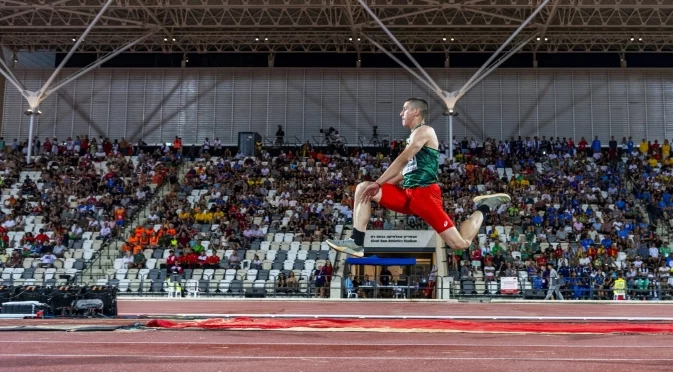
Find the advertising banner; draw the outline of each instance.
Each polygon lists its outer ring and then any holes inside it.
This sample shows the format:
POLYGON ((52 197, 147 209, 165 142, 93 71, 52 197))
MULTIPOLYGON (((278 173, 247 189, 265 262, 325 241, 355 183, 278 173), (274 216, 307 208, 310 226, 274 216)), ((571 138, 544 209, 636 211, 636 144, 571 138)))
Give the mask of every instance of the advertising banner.
POLYGON ((435 246, 435 232, 431 230, 367 230, 365 236, 365 247, 378 248, 392 248, 396 247, 403 248, 427 248, 435 246))

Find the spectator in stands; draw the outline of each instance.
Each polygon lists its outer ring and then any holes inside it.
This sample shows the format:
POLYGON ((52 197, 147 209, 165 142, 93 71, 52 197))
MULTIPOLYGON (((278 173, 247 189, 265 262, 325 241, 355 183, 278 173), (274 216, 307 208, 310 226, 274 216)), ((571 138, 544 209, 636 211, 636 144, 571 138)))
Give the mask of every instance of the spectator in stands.
POLYGON ((297 291, 299 283, 298 282, 293 271, 290 271, 287 278, 287 284, 288 292, 292 293, 297 291))
POLYGON ((240 269, 240 258, 236 252, 233 252, 229 258, 229 264, 230 268, 236 269, 240 269))
POLYGON ((49 244, 53 246, 52 251, 52 253, 58 258, 63 258, 65 253, 67 250, 67 248, 63 243, 61 239, 60 238, 57 242, 53 242, 53 241, 49 244))
POLYGON ((284 273, 280 273, 280 274, 276 282, 276 291, 279 293, 286 293, 288 289, 288 286, 286 277, 284 273))
POLYGON ((134 257, 131 251, 132 250, 128 250, 124 252, 124 256, 122 258, 122 267, 129 269, 135 268, 134 257))
POLYGON ((40 267, 45 268, 49 268, 53 267, 54 261, 55 261, 57 257, 50 252, 46 252, 40 259, 40 267))
POLYGON ((18 250, 14 250, 11 256, 8 260, 6 267, 13 268, 21 268, 23 264, 23 257, 20 251, 18 250))
POLYGON ((260 260, 258 255, 254 255, 254 257, 250 264, 250 268, 253 269, 261 270, 262 268, 262 261, 260 260))
POLYGON ((145 267, 146 262, 146 258, 142 251, 137 251, 133 256, 133 264, 134 268, 141 269, 145 267))

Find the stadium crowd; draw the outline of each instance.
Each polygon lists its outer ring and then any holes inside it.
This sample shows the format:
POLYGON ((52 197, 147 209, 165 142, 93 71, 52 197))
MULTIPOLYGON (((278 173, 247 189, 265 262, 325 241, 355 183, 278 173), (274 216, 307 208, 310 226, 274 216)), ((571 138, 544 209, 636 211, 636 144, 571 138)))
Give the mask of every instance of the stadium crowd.
MULTIPOLYGON (((136 150, 138 158, 123 157, 134 149, 127 141, 91 140, 84 137, 59 143, 54 139, 40 143, 34 163, 23 166, 24 145, 2 146, 3 186, 13 186, 17 192, 5 193, 0 238, 4 247, 16 247, 3 264, 8 267, 21 267, 25 257, 38 258, 47 267, 77 244, 85 232, 95 232, 96 239, 124 238, 120 248, 125 269, 144 269, 150 259, 159 259, 165 274, 183 274, 187 270, 259 270, 254 280, 274 280, 279 290, 291 291, 309 274, 320 296, 333 275, 327 250, 294 248, 320 246, 326 238, 341 234, 352 218, 354 188, 359 181, 376 179, 404 147, 404 141, 394 141, 372 151, 359 148, 313 148, 308 142, 299 148, 260 149, 254 158, 213 147, 215 158, 206 148, 166 196, 152 204, 146 226, 135 226, 122 233, 127 216, 147 199, 151 184, 161 184, 166 177, 175 177, 182 153, 167 147, 148 153, 136 150), (26 231, 27 218, 40 216, 40 228, 26 231), (286 245, 271 255, 266 241, 286 245), (39 172, 38 180, 20 176, 22 171, 39 172)), ((519 276, 529 289, 542 290, 558 286, 566 298, 611 298, 614 281, 624 278, 631 297, 654 299, 667 295, 673 259, 667 237, 669 222, 672 217, 670 143, 666 140, 635 144, 630 137, 603 145, 597 140, 554 138, 519 138, 506 141, 454 139, 455 160, 450 159, 446 142, 441 143, 440 176, 446 208, 455 221, 462 221, 472 212, 471 197, 484 192, 506 192, 513 196, 513 202, 488 215, 481 235, 467 251, 452 251, 451 275, 466 285, 460 288, 466 294, 496 293, 489 284, 502 276, 519 276)), ((370 229, 403 229, 428 228, 414 216, 397 216, 377 206, 373 212, 370 229)))
POLYGON ((88 140, 88 135, 60 142, 55 138, 47 138, 42 143, 36 138, 33 143, 31 163, 26 164, 27 142, 20 143, 16 140, 8 147, 0 137, 0 162, 2 193, 2 210, 0 226, 0 266, 3 270, 3 280, 18 285, 25 280, 40 284, 54 284, 64 282, 60 275, 69 274, 69 280, 73 280, 95 256, 98 249, 109 239, 121 236, 124 226, 151 196, 156 187, 166 179, 175 176, 180 159, 172 154, 137 152, 137 156, 131 157, 134 148, 125 139, 111 141, 106 138, 88 140))

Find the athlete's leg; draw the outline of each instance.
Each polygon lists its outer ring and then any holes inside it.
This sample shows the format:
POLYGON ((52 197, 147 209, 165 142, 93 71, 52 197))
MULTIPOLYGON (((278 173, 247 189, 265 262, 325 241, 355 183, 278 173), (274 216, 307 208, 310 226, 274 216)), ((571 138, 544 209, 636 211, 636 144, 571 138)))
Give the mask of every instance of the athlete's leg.
POLYGON ((480 196, 473 199, 478 209, 465 221, 457 229, 454 224, 443 209, 443 204, 441 190, 438 185, 430 185, 430 186, 414 190, 413 195, 414 201, 410 203, 412 211, 425 220, 442 238, 452 249, 464 249, 468 248, 478 232, 484 220, 485 215, 492 209, 495 209, 501 205, 510 201, 510 197, 505 194, 497 194, 480 196))
MULTIPOLYGON (((362 194, 367 187, 373 183, 371 182, 362 182, 357 185, 354 200, 353 223, 355 229, 362 232, 366 230, 368 224, 371 217, 371 203, 362 203, 360 202, 362 194)), ((377 193, 371 200, 379 204, 381 198, 382 192, 381 188, 377 193)))
POLYGON ((451 247, 455 249, 468 249, 472 241, 478 233, 481 226, 487 213, 492 210, 496 210, 500 205, 511 202, 510 196, 506 194, 491 194, 489 195, 483 195, 473 198, 477 209, 469 218, 460 225, 460 229, 452 228, 442 232, 440 235, 445 242, 451 247))
POLYGON ((460 229, 457 229, 455 226, 440 233, 440 237, 453 249, 466 249, 470 246, 473 239, 475 238, 484 219, 484 215, 481 211, 477 210, 466 220, 460 224, 460 229))
MULTIPOLYGON (((371 202, 361 203, 362 193, 372 182, 363 182, 357 185, 354 201, 353 221, 354 225, 353 233, 351 239, 337 240, 328 239, 326 242, 329 246, 337 251, 360 257, 364 256, 364 243, 365 233, 371 214, 371 202)), ((408 203, 408 198, 404 190, 395 185, 389 184, 385 184, 381 188, 371 200, 378 203, 382 206, 397 212, 409 214, 408 203)))

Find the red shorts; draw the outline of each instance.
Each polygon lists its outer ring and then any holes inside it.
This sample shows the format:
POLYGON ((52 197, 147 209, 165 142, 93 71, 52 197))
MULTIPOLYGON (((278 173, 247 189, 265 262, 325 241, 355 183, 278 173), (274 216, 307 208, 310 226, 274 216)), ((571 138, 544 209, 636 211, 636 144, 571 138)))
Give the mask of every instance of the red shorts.
POLYGON ((449 217, 444 210, 442 195, 439 185, 434 184, 424 187, 420 187, 407 189, 403 189, 398 186, 390 184, 385 184, 381 186, 381 198, 379 204, 388 209, 402 214, 415 215, 421 218, 432 227, 438 234, 454 226, 453 222, 449 217))

